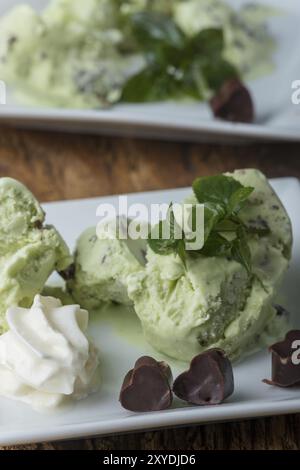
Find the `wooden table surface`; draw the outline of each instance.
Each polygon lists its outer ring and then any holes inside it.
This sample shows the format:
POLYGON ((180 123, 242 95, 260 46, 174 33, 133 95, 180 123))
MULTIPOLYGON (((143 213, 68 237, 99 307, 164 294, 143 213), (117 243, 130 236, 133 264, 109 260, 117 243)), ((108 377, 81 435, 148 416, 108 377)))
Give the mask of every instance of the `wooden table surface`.
MULTIPOLYGON (((200 144, 178 143, 122 138, 74 135, 18 130, 12 128, 0 127, 0 176, 9 176, 19 179, 29 187, 41 202, 88 197, 186 186, 190 185, 196 176, 213 174, 245 167, 254 167, 260 169, 270 177, 293 176, 300 178, 300 144, 288 144, 284 143, 230 146, 200 144)), ((161 450, 238 449, 300 449, 300 415, 294 415, 223 424, 216 424, 85 440, 14 447, 14 449, 48 449, 161 450)))

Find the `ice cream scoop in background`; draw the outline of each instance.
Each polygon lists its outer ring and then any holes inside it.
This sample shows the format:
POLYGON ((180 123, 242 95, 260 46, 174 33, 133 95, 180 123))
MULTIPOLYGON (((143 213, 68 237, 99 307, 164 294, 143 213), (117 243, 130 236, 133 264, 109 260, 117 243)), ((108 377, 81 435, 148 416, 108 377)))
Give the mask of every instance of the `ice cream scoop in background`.
POLYGON ((52 107, 98 109, 120 102, 138 103, 170 101, 206 101, 217 93, 219 104, 212 107, 217 117, 250 122, 254 119, 252 101, 249 92, 245 100, 245 86, 237 101, 249 110, 241 113, 231 97, 220 107, 219 87, 229 79, 238 77, 242 80, 269 74, 273 69, 273 55, 276 48, 274 39, 266 24, 266 19, 274 14, 274 10, 257 4, 232 6, 221 0, 158 1, 150 0, 127 1, 109 0, 85 0, 84 4, 78 0, 48 0, 47 7, 40 12, 28 5, 18 5, 0 18, 0 57, 2 61, 2 77, 9 85, 18 101, 30 105, 52 107))

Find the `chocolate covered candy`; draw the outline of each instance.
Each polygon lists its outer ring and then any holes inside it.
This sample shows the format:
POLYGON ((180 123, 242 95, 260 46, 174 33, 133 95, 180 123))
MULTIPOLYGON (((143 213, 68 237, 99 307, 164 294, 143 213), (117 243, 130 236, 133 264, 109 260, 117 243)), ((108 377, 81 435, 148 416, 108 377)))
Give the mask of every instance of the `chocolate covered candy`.
POLYGON ((148 356, 144 356, 137 360, 133 369, 129 371, 125 377, 121 390, 119 399, 123 407, 128 410, 136 412, 146 412, 163 410, 168 408, 172 405, 173 396, 171 388, 172 384, 172 373, 170 368, 166 362, 158 362, 154 359, 148 356))
POLYGON ((270 380, 265 379, 264 382, 270 385, 274 385, 282 387, 287 387, 295 385, 300 385, 300 330, 293 330, 288 333, 283 341, 273 344, 269 349, 272 354, 272 379, 270 380))
POLYGON ((254 121, 254 105, 249 91, 240 80, 234 78, 225 82, 215 96, 211 99, 210 104, 215 117, 228 121, 250 123, 254 121))
POLYGON ((221 403, 234 392, 234 381, 232 367, 229 360, 221 349, 210 349, 198 355, 191 361, 189 370, 178 376, 174 383, 173 390, 176 396, 191 404, 198 405, 216 405, 221 403))

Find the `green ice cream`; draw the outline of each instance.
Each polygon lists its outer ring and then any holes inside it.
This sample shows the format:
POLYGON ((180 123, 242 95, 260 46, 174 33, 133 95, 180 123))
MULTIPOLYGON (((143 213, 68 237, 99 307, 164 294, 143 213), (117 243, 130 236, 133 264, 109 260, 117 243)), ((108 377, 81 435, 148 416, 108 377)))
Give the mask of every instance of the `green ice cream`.
MULTIPOLYGON (((253 351, 258 345, 261 335, 271 334, 282 326, 282 318, 278 324, 272 303, 281 279, 288 267, 292 243, 292 234, 290 220, 283 206, 266 179, 258 170, 241 170, 233 173, 233 177, 245 186, 251 186, 255 188, 246 205, 239 215, 247 225, 259 228, 269 227, 270 233, 262 237, 255 234, 249 235, 248 241, 252 256, 254 277, 249 275, 242 265, 231 259, 218 257, 193 256, 187 255, 186 270, 178 256, 172 254, 165 256, 159 255, 148 249, 146 270, 131 274, 127 280, 129 296, 134 303, 136 312, 141 321, 146 338, 156 349, 172 357, 182 360, 190 360, 193 356, 210 347, 221 347, 233 360, 253 351)), ((188 202, 192 202, 194 198, 190 197, 188 202)))
POLYGON ((14 8, 0 20, 0 50, 1 78, 16 89, 17 98, 26 103, 35 105, 80 108, 101 108, 119 100, 123 84, 131 74, 139 70, 144 62, 135 54, 121 54, 120 49, 125 43, 124 35, 118 27, 118 4, 111 0, 85 0, 83 9, 81 0, 53 0, 41 14, 28 5, 20 5, 14 8))
POLYGON ((75 277, 67 283, 69 291, 75 300, 83 307, 89 309, 96 309, 106 302, 114 302, 129 305, 132 303, 127 294, 127 277, 132 274, 144 269, 146 249, 147 240, 121 240, 117 238, 112 238, 103 231, 99 238, 99 230, 96 232, 96 227, 91 227, 84 232, 80 237, 77 243, 75 254, 75 277))
POLYGON ((54 270, 62 271, 68 267, 72 261, 69 251, 64 241, 54 227, 44 225, 45 216, 41 207, 29 190, 19 182, 10 178, 0 178, 0 329, 1 333, 7 329, 5 315, 7 308, 16 305, 24 307, 30 307, 35 295, 41 292, 48 278, 54 270))
MULTIPOLYGON (((84 8, 82 0, 52 0, 44 10, 40 12, 25 4, 16 6, 0 19, 0 51, 1 79, 14 89, 17 99, 29 105, 99 109, 120 101, 127 80, 149 66, 147 57, 153 54, 143 48, 143 41, 134 38, 131 18, 133 14, 153 12, 166 15, 173 23, 165 31, 160 29, 159 22, 157 32, 153 31, 153 36, 160 45, 159 63, 165 61, 163 50, 170 45, 163 38, 170 36, 171 45, 178 35, 173 32, 176 25, 188 36, 196 34, 206 28, 221 28, 224 33, 224 58, 237 67, 243 78, 256 78, 272 71, 275 42, 265 21, 273 13, 273 9, 252 3, 237 9, 220 0, 84 0, 84 8)), ((191 77, 187 74, 187 84, 183 92, 178 84, 169 95, 154 93, 155 99, 178 99, 195 97, 195 90, 191 93, 191 77)), ((196 94, 196 99, 209 98, 211 91, 207 84, 204 72, 198 67, 205 57, 201 57, 199 63, 195 60, 194 67, 197 72, 197 86, 201 92, 196 94)), ((159 80, 161 89, 168 84, 173 76, 180 77, 186 68, 185 60, 176 71, 169 52, 169 74, 167 82, 159 80)), ((155 82, 146 75, 140 86, 143 99, 147 101, 143 87, 156 89, 155 82)), ((185 52, 187 63, 193 59, 185 52)), ((135 95, 134 101, 140 96, 140 92, 135 95)), ((215 47, 213 42, 210 47, 215 47)))

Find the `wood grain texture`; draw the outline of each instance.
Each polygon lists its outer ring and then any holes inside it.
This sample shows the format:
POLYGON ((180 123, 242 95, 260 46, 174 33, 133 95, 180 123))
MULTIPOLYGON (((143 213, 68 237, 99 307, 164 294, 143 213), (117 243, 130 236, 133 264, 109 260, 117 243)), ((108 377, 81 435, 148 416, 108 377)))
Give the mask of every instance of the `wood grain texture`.
MULTIPOLYGON (((0 176, 10 176, 21 180, 30 188, 40 201, 49 201, 96 196, 185 186, 190 185, 196 176, 213 174, 245 167, 254 167, 260 169, 270 177, 293 176, 300 178, 300 145, 283 143, 230 146, 165 142, 122 138, 74 135, 17 130, 0 126, 0 176)), ((12 449, 73 449, 134 450, 138 449, 155 450, 244 449, 300 449, 300 415, 291 415, 231 423, 207 425, 134 434, 59 443, 46 443, 29 446, 19 446, 12 449)))

